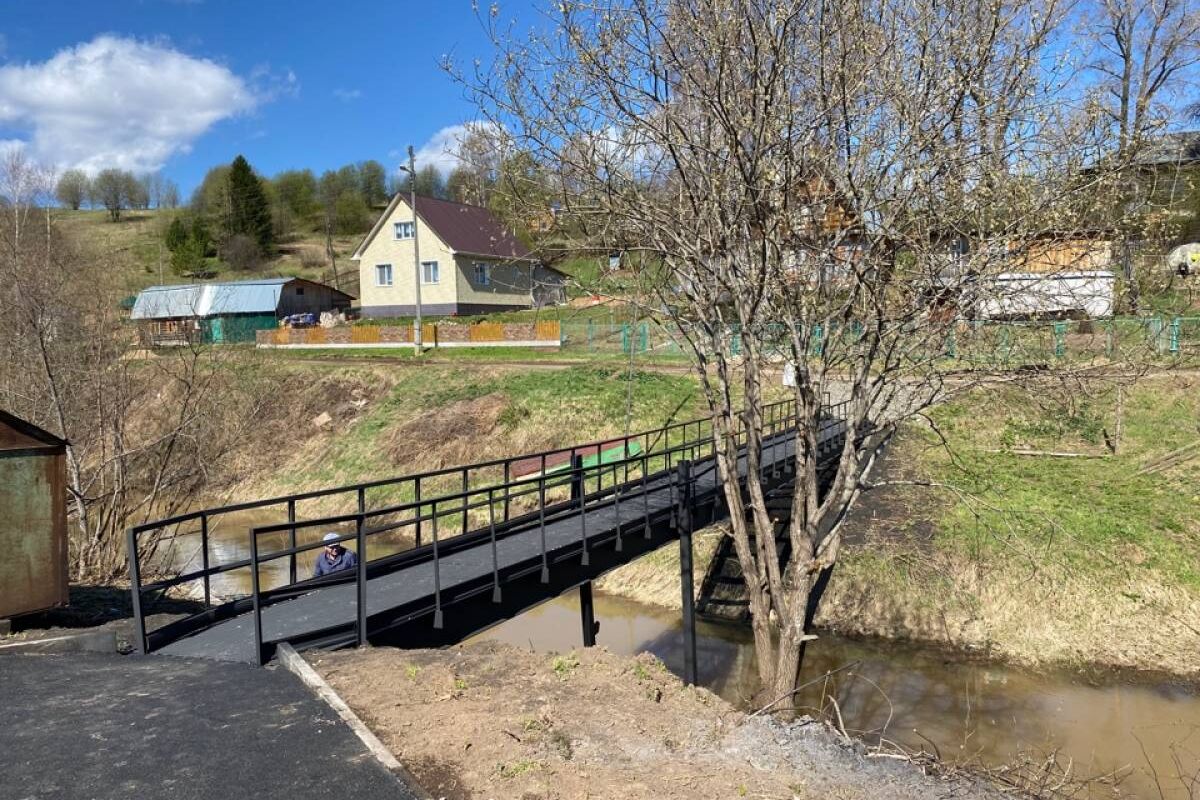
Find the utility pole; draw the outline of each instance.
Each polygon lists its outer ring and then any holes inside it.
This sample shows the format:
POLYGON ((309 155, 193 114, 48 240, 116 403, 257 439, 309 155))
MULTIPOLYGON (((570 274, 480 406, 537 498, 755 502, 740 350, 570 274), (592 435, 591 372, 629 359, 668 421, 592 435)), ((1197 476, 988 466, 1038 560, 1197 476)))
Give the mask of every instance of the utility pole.
POLYGON ((416 177, 414 148, 409 144, 408 149, 409 164, 408 169, 410 180, 410 201, 413 220, 414 281, 415 299, 414 350, 416 354, 420 354, 422 350, 421 272, 421 264, 419 255, 416 192, 416 177))

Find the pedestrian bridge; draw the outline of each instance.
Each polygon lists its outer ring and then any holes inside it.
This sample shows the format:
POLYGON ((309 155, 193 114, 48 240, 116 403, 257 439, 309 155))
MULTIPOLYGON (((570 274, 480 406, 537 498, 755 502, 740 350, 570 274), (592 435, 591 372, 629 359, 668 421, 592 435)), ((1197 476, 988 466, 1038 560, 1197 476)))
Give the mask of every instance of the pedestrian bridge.
MULTIPOLYGON (((692 630, 691 532, 728 515, 717 471, 709 420, 693 420, 618 438, 406 476, 201 510, 132 527, 127 533, 136 641, 139 652, 265 663, 284 641, 299 649, 344 647, 368 643, 424 648, 453 644, 574 588, 581 587, 584 645, 594 642, 590 581, 675 540, 680 541, 686 636, 692 630), (275 510, 282 521, 247 529, 250 557, 214 564, 210 527, 226 514, 275 510), (201 569, 143 583, 156 540, 197 538, 201 569), (322 534, 339 532, 343 544, 361 555, 357 568, 314 579, 306 566, 323 547, 322 534), (203 599, 203 611, 148 632, 145 622, 158 598, 188 590, 203 599), (250 596, 216 598, 211 589, 215 577, 237 571, 250 573, 250 596), (354 510, 304 518, 297 511, 308 506, 354 510)), ((788 494, 794 475, 795 403, 786 401, 765 408, 761 466, 764 490, 788 494)), ((817 438, 821 455, 832 464, 844 441, 845 425, 840 404, 825 408, 817 438)), ((694 634, 685 653, 686 670, 694 676, 694 634)), ((747 462, 744 443, 739 456, 739 481, 745 482, 747 462)))

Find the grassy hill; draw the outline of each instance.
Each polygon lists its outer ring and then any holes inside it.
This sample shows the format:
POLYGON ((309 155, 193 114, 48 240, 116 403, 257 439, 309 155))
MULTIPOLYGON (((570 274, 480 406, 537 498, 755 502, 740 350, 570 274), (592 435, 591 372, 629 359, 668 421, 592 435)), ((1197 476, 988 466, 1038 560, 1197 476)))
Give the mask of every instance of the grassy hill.
MULTIPOLYGON (((163 234, 177 212, 173 210, 126 211, 117 222, 110 221, 107 211, 54 209, 53 218, 60 228, 84 253, 112 263, 114 278, 124 290, 132 294, 149 285, 189 282, 190 278, 174 274, 170 267, 170 253, 163 242, 163 234)), ((233 270, 214 257, 209 259, 209 267, 216 272, 214 280, 235 280, 274 276, 294 276, 334 284, 325 256, 324 235, 314 232, 298 232, 275 245, 274 251, 253 270, 241 271, 233 270)), ((334 236, 334 249, 343 290, 358 296, 358 275, 356 266, 349 258, 362 236, 334 236)))

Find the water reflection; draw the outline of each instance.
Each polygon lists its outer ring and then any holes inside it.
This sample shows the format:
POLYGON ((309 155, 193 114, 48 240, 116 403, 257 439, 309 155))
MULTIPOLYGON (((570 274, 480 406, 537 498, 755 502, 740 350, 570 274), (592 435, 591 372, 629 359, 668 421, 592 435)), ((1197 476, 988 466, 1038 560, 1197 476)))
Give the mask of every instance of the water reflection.
MULTIPOLYGON (((825 636, 811 645, 805 660, 805 679, 851 664, 856 665, 802 690, 798 702, 802 708, 819 709, 835 698, 847 729, 869 740, 882 736, 911 748, 938 749, 946 760, 971 759, 994 765, 1011 761, 1021 752, 1058 752, 1073 761, 1076 775, 1098 775, 1121 770, 1129 773, 1117 790, 1096 786, 1090 797, 1161 797, 1150 767, 1158 773, 1163 798, 1190 797, 1178 774, 1200 772, 1200 698, 1194 689, 1168 684, 1137 686, 1119 684, 1094 686, 1066 673, 1036 674, 995 665, 961 662, 952 654, 882 641, 857 641, 825 636)), ((678 674, 682 673, 683 649, 678 614, 596 593, 596 618, 602 623, 597 642, 618 654, 653 653, 678 674)), ((749 629, 701 622, 698 626, 698 666, 700 682, 729 701, 744 706, 759 687, 749 629)), ((569 650, 581 644, 578 600, 573 592, 479 635, 540 651, 569 650)))
MULTIPOLYGON (((253 528, 288 522, 286 508, 232 512, 211 517, 208 524, 208 561, 210 568, 250 560, 250 533, 253 528)), ((200 570, 204 563, 200 523, 196 521, 185 525, 169 539, 164 540, 151 564, 152 570, 172 574, 184 574, 200 570)), ((271 553, 291 547, 288 532, 261 534, 258 539, 260 586, 265 589, 286 585, 291 577, 291 556, 271 558, 271 553)), ((210 576, 210 590, 214 598, 231 598, 251 594, 251 569, 247 566, 210 576)), ((411 536, 403 531, 375 534, 367 540, 368 558, 373 559, 408 549, 412 546, 411 536)), ((297 529, 296 545, 318 544, 326 531, 349 536, 355 534, 355 525, 351 522, 297 529)), ((320 550, 316 549, 295 555, 296 577, 301 580, 311 575, 320 550)), ((204 589, 199 580, 182 588, 192 596, 201 597, 204 589)), ((358 550, 353 542, 346 542, 347 547, 358 550)))

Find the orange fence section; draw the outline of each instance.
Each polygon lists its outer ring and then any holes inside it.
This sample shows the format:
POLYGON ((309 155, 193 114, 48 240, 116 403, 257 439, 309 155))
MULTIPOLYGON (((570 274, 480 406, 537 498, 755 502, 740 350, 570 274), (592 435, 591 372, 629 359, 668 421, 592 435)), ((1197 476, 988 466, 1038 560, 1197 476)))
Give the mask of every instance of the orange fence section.
POLYGON ((535 339, 539 341, 561 341, 561 323, 557 320, 551 321, 540 321, 535 324, 535 339))
POLYGON ((378 326, 353 326, 350 330, 350 342, 358 344, 370 344, 382 342, 381 330, 378 326))
MULTIPOLYGON (((413 330, 411 326, 390 326, 356 325, 347 327, 325 328, 281 328, 259 332, 260 344, 297 345, 412 344, 413 330)), ((449 324, 426 324, 422 326, 422 339, 426 346, 437 346, 441 342, 474 342, 485 343, 529 340, 531 332, 529 323, 508 324, 495 322, 482 322, 469 325, 449 324)), ((561 340, 561 325, 559 321, 541 321, 534 324, 532 333, 534 341, 558 344, 561 340)))
POLYGON ((504 326, 500 323, 481 322, 469 326, 469 340, 475 342, 491 342, 504 341, 505 337, 504 332, 504 326))

